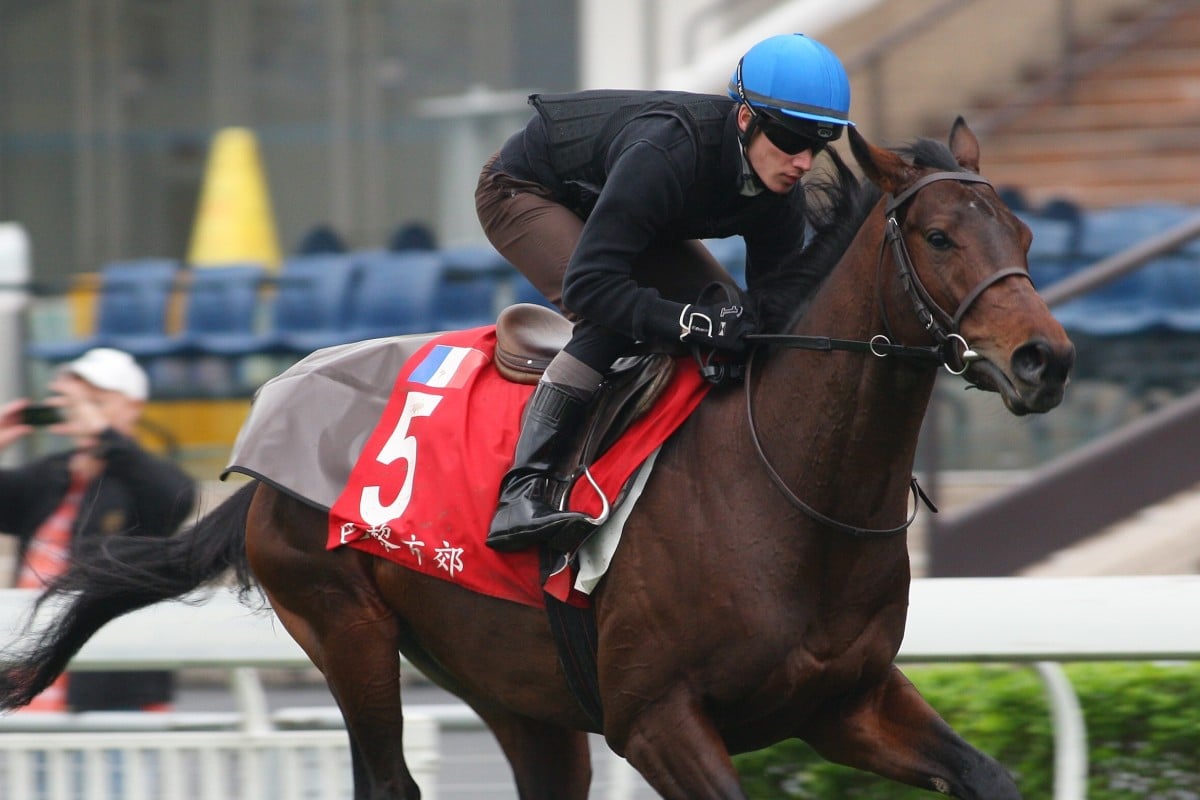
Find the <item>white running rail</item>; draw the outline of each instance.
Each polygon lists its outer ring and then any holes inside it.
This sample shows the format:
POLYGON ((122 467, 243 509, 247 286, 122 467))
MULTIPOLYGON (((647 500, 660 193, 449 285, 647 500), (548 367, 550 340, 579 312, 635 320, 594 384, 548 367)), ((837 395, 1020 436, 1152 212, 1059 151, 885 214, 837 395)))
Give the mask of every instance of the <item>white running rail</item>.
MULTIPOLYGON (((103 628, 74 659, 71 669, 223 668, 228 670, 241 707, 237 714, 136 714, 16 715, 0 718, 0 732, 22 730, 24 735, 0 737, 0 800, 57 800, 74 797, 182 800, 241 797, 268 800, 349 797, 349 770, 340 719, 335 709, 291 709, 270 715, 255 667, 308 668, 308 660, 269 612, 251 613, 229 593, 219 592, 198 605, 166 603, 124 617, 103 628), (104 767, 115 751, 131 762, 148 764, 141 776, 127 775, 126 794, 52 793, 72 781, 115 781, 120 773, 104 767), (219 789, 179 778, 190 758, 202 773, 218 777, 219 789), (152 786, 196 794, 136 794, 140 781, 152 786), (243 754, 245 761, 226 765, 233 753, 243 754), (197 728, 217 728, 208 741, 197 728)), ((1089 660, 1200 660, 1200 605, 1200 575, 1134 577, 917 579, 913 582, 906 636, 898 660, 909 663, 990 662, 1034 664, 1045 683, 1056 730, 1055 800, 1084 800, 1087 767, 1086 731, 1075 695, 1058 663, 1089 660)), ((427 799, 436 797, 438 730, 483 726, 465 705, 412 707, 406 715, 405 744, 413 771, 427 799)), ((0 645, 15 641, 34 594, 26 590, 0 590, 0 645)), ((606 800, 629 800, 635 793, 626 762, 614 756, 607 779, 606 800)))

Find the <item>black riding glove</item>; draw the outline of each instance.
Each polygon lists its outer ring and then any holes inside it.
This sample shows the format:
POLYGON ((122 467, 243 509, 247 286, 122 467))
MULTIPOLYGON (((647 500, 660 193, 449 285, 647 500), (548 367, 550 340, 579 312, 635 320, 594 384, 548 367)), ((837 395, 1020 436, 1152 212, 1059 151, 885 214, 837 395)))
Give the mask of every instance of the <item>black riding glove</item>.
POLYGON ((735 287, 715 282, 705 289, 695 303, 684 306, 679 318, 680 340, 737 354, 745 352, 750 347, 744 336, 758 332, 757 319, 745 296, 735 287), (704 302, 715 295, 718 302, 704 302))
POLYGON ((758 331, 757 318, 751 304, 737 287, 715 282, 702 292, 695 303, 686 304, 660 299, 645 304, 636 316, 633 327, 634 339, 645 340, 649 338, 691 343, 740 355, 750 347, 744 336, 758 331))

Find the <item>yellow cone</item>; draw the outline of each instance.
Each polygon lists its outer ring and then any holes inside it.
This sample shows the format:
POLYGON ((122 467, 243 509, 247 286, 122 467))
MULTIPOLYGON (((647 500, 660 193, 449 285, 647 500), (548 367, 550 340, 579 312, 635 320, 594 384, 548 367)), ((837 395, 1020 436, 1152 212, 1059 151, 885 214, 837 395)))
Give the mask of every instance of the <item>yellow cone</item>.
POLYGON ((223 128, 215 136, 208 162, 188 254, 188 262, 194 266, 216 265, 250 261, 274 267, 282 260, 269 197, 255 135, 250 129, 240 128, 223 128))

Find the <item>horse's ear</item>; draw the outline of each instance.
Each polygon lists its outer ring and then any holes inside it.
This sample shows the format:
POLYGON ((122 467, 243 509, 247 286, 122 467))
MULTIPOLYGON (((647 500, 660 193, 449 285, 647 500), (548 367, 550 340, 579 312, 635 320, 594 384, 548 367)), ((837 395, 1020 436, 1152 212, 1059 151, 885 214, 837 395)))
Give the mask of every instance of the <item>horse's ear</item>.
POLYGON ((967 125, 964 118, 960 115, 956 119, 951 129, 949 140, 949 146, 958 164, 963 167, 977 173, 979 172, 980 158, 979 144, 977 138, 967 125))
POLYGON ((877 147, 871 144, 853 127, 848 127, 848 134, 851 151, 867 179, 878 186, 886 193, 898 194, 916 178, 916 170, 897 154, 889 150, 877 147))

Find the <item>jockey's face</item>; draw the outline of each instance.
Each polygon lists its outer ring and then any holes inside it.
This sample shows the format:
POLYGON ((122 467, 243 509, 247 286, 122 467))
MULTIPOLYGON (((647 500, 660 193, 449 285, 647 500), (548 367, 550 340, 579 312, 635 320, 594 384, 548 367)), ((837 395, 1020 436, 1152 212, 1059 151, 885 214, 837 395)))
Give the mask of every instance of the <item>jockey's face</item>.
MULTIPOLYGON (((814 157, 812 150, 804 150, 793 155, 784 152, 775 146, 761 131, 757 130, 746 148, 746 157, 755 173, 768 190, 780 194, 790 191, 803 175, 811 169, 814 157)), ((739 105, 737 122, 740 130, 744 132, 749 125, 752 118, 751 112, 746 104, 739 105)))

